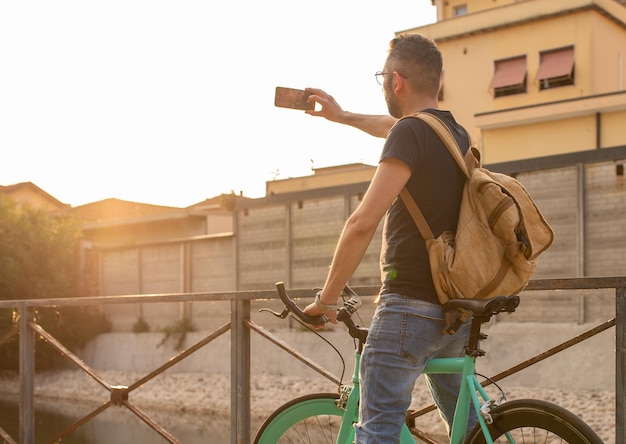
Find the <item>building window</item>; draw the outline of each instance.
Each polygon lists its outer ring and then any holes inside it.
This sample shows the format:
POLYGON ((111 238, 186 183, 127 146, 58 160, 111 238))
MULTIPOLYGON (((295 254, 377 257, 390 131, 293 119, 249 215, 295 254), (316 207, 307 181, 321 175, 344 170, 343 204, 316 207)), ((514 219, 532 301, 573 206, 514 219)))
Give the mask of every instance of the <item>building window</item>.
POLYGON ((539 68, 537 75, 537 80, 539 84, 539 89, 544 90, 574 84, 575 65, 574 60, 574 46, 564 48, 541 52, 539 68))
POLYGON ((499 97, 516 94, 525 93, 527 90, 527 80, 526 55, 497 61, 494 64, 494 73, 491 84, 491 88, 495 97, 499 97))
POLYGON ((468 14, 468 9, 466 4, 462 4, 464 5, 459 5, 454 7, 453 10, 453 15, 456 17, 463 16, 468 14))

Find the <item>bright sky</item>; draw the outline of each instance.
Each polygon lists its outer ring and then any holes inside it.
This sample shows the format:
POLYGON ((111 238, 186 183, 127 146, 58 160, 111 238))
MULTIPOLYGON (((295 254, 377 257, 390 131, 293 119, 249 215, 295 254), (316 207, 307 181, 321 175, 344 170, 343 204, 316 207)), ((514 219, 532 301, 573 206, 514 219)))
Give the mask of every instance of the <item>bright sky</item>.
POLYGON ((209 0, 38 0, 0 1, 0 186, 31 181, 61 201, 76 206, 110 197, 160 205, 187 206, 232 190, 250 197, 263 197, 266 181, 311 174, 311 168, 361 162, 376 165, 383 140, 297 111, 273 107, 275 86, 318 87, 332 93, 344 109, 373 114, 387 113, 381 90, 372 75, 383 66, 389 40, 399 31, 435 22, 436 14, 430 0, 266 0, 213 1, 209 0))

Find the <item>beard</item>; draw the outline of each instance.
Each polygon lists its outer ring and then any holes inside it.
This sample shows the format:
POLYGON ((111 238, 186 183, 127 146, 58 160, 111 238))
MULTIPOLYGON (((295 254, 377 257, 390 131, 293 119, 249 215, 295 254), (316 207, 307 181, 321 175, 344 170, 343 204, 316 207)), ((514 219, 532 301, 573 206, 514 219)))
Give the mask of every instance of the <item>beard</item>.
POLYGON ((394 117, 399 119, 399 118, 403 117, 402 111, 400 106, 396 99, 395 95, 393 93, 391 86, 391 82, 385 82, 383 87, 384 95, 388 110, 389 114, 394 117))

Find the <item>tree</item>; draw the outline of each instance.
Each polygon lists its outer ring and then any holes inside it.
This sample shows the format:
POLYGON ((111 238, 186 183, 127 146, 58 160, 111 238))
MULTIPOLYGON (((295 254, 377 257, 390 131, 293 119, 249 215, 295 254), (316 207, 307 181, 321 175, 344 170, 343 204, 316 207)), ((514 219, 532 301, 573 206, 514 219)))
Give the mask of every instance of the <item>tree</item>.
POLYGON ((80 226, 77 220, 69 216, 51 214, 42 209, 34 209, 28 206, 18 206, 11 200, 5 197, 0 197, 0 238, 2 242, 0 249, 0 299, 34 299, 78 296, 79 269, 78 264, 78 248, 80 236, 80 226))
MULTIPOLYGON (((80 297, 80 274, 79 253, 81 232, 80 223, 76 218, 65 214, 54 214, 27 206, 20 206, 7 197, 0 195, 0 300, 67 298, 80 297)), ((109 324, 98 308, 85 306, 69 306, 65 307, 39 309, 37 319, 42 326, 68 347, 81 346, 97 334, 110 328, 109 324)), ((17 361, 17 340, 0 348, 0 362, 3 367, 15 368, 17 361)), ((0 312, 0 336, 10 329, 14 318, 12 310, 7 309, 0 312)), ((51 365, 50 347, 43 348, 38 344, 37 363, 41 368, 51 365)))

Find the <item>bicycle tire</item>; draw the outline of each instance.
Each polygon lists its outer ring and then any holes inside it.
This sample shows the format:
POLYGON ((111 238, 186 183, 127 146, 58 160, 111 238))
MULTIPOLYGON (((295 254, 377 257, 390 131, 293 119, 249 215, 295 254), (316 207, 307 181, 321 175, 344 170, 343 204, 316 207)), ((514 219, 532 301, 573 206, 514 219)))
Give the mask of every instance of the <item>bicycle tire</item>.
POLYGON ((336 406, 337 393, 317 393, 300 397, 288 402, 277 409, 261 426, 254 440, 254 444, 274 444, 295 442, 300 443, 335 443, 341 425, 343 410, 336 406))
MULTIPOLYGON (((488 426, 494 443, 509 442, 504 434, 509 433, 513 436, 515 444, 542 443, 599 444, 603 442, 595 432, 580 418, 571 412, 557 405, 545 401, 528 399, 508 401, 490 412, 494 422, 488 426)), ((476 425, 465 442, 471 444, 482 444, 486 442, 480 425, 476 425)))

